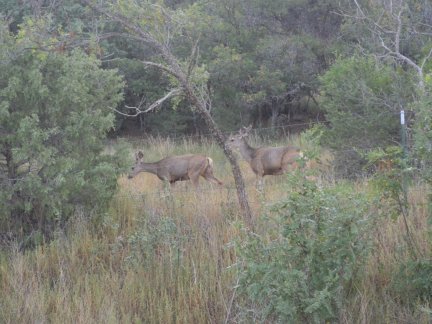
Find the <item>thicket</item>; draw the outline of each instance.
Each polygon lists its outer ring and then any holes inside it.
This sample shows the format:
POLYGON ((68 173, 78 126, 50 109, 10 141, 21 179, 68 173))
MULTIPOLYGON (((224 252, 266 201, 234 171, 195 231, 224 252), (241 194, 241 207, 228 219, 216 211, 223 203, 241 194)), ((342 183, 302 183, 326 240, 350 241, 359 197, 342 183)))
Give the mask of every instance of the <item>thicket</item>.
POLYGON ((105 70, 100 67, 100 61, 77 48, 60 54, 56 49, 55 39, 44 38, 43 32, 51 26, 43 20, 28 20, 20 26, 20 32, 15 35, 9 32, 7 23, 2 19, 0 29, 0 55, 2 62, 0 66, 0 151, 0 224, 5 240, 21 238, 30 245, 51 236, 56 228, 62 226, 77 209, 83 209, 89 215, 107 205, 117 188, 117 177, 124 169, 127 156, 120 150, 113 154, 104 154, 104 140, 114 124, 114 115, 105 107, 114 106, 122 99, 123 79, 113 70, 105 70))
POLYGON ((289 177, 287 190, 289 195, 273 206, 265 219, 266 235, 257 235, 250 233, 244 241, 239 242, 240 291, 247 296, 252 303, 244 307, 245 317, 252 321, 297 322, 320 323, 324 321, 338 321, 339 313, 345 306, 357 277, 364 267, 364 262, 371 247, 371 228, 376 221, 372 202, 366 196, 348 185, 339 185, 321 188, 314 182, 305 179, 298 174, 289 177), (253 311, 245 311, 253 304, 253 311))

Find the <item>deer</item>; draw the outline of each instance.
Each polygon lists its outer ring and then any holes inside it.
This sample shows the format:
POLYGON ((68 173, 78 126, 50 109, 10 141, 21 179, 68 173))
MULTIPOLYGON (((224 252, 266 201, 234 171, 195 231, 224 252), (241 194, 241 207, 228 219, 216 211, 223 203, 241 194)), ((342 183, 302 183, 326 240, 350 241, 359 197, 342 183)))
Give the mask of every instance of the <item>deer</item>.
POLYGON ((177 181, 191 180, 192 184, 197 188, 199 184, 199 180, 200 176, 206 179, 207 181, 215 183, 219 185, 223 185, 223 182, 216 178, 213 173, 213 160, 208 156, 196 154, 191 154, 166 157, 159 161, 150 163, 144 162, 144 153, 141 151, 135 153, 135 164, 132 168, 128 176, 129 179, 131 179, 141 172, 148 172, 156 175, 160 180, 169 182, 172 187, 177 181))
POLYGON ((281 175, 287 172, 290 168, 294 169, 298 167, 298 159, 302 157, 303 155, 299 148, 294 146, 272 147, 266 147, 254 148, 250 146, 246 140, 252 127, 252 124, 248 127, 242 127, 238 133, 229 137, 227 143, 230 147, 239 151, 242 157, 246 160, 257 177, 257 188, 262 191, 263 185, 263 177, 267 175, 281 175))

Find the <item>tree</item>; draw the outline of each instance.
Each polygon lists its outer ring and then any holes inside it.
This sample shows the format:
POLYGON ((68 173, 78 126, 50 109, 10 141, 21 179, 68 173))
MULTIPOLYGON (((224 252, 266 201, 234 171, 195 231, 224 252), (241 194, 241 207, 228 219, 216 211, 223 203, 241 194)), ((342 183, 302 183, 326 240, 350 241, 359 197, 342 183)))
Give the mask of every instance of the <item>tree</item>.
POLYGON ((150 1, 137 4, 133 1, 125 1, 117 5, 112 5, 107 8, 94 4, 89 0, 82 0, 98 12, 118 23, 126 30, 121 36, 134 39, 153 48, 160 56, 162 62, 143 61, 145 65, 157 68, 171 77, 173 86, 164 97, 145 107, 133 107, 136 116, 151 111, 169 99, 181 95, 188 100, 207 125, 212 135, 223 151, 230 163, 235 181, 240 207, 246 222, 249 226, 253 226, 251 213, 242 175, 235 156, 230 148, 226 143, 225 137, 216 124, 211 114, 211 102, 207 87, 208 73, 203 66, 198 66, 198 44, 189 39, 187 34, 182 34, 182 31, 187 31, 187 17, 183 11, 172 11, 158 4, 154 4, 150 1), (172 51, 171 45, 174 36, 181 38, 186 42, 192 41, 191 54, 187 62, 181 62, 172 51))
MULTIPOLYGON (((342 21, 340 16, 334 14, 336 3, 332 0, 317 1, 311 0, 283 1, 238 0, 233 2, 240 8, 243 15, 240 24, 241 28, 250 30, 248 37, 248 47, 244 46, 242 54, 247 53, 250 60, 254 63, 255 69, 247 79, 246 84, 241 91, 244 95, 243 100, 248 103, 252 115, 258 115, 259 124, 268 119, 273 127, 284 114, 289 121, 294 113, 300 110, 302 99, 316 99, 311 95, 316 92, 318 87, 317 76, 327 68, 335 47, 337 35, 342 21)), ((311 109, 306 104, 306 113, 311 109)))
POLYGON ((351 17, 353 25, 360 26, 361 30, 365 32, 363 35, 357 35, 360 45, 365 48, 368 52, 376 55, 378 59, 394 62, 401 66, 405 66, 414 71, 417 75, 417 83, 420 88, 424 88, 424 71, 425 65, 432 56, 432 48, 430 38, 432 35, 432 17, 430 13, 432 9, 432 5, 430 1, 402 0, 395 1, 387 0, 376 2, 368 2, 364 4, 357 0, 353 0, 354 8, 354 12, 345 14, 346 17, 351 17))
POLYGON ((342 15, 347 19, 344 28, 351 41, 355 46, 360 48, 362 54, 368 57, 374 57, 376 61, 390 69, 397 75, 405 74, 399 88, 404 95, 400 96, 398 92, 394 92, 393 109, 397 110, 414 108, 409 112, 412 117, 407 130, 414 129, 414 136, 415 149, 423 164, 427 164, 427 152, 428 124, 430 120, 430 109, 426 108, 430 96, 427 79, 430 74, 432 57, 432 3, 428 1, 407 0, 409 1, 398 0, 368 1, 352 0, 350 9, 345 8, 342 15))
POLYGON ((340 175, 350 177, 362 174, 362 169, 366 162, 353 148, 361 150, 367 150, 392 144, 399 141, 400 134, 399 117, 399 109, 410 102, 413 88, 408 85, 412 84, 408 75, 401 70, 393 71, 391 67, 381 64, 371 57, 364 57, 354 56, 349 58, 337 60, 321 79, 322 83, 320 101, 321 106, 325 111, 325 116, 330 125, 323 138, 328 145, 337 150, 335 162, 337 171, 340 175))
POLYGON ((114 116, 104 108, 114 106, 122 99, 123 80, 112 70, 102 70, 98 60, 79 49, 68 51, 59 50, 58 41, 54 35, 46 33, 50 29, 46 20, 28 18, 15 36, 9 32, 7 23, 1 21, 0 32, 0 72, 2 76, 0 83, 0 223, 4 232, 38 233, 49 237, 53 228, 64 223, 80 205, 90 212, 106 205, 115 191, 117 175, 125 168, 120 154, 111 156, 102 154, 105 135, 113 126, 114 116))
POLYGON ((321 90, 321 104, 325 111, 326 117, 332 126, 327 132, 327 140, 333 148, 344 149, 355 147, 367 149, 392 143, 399 139, 399 124, 398 114, 401 102, 409 100, 410 88, 397 87, 404 82, 397 80, 404 77, 403 72, 399 75, 390 68, 377 62, 372 58, 355 56, 350 58, 337 60, 321 79, 322 83, 321 90))
MULTIPOLYGON (((414 152, 416 157, 421 161, 420 170, 423 178, 427 183, 432 184, 432 113, 431 109, 432 99, 432 73, 429 72, 425 78, 425 88, 423 94, 419 100, 413 104, 413 108, 416 113, 416 122, 414 126, 414 152)), ((432 196, 430 196, 429 200, 432 204, 432 196)))

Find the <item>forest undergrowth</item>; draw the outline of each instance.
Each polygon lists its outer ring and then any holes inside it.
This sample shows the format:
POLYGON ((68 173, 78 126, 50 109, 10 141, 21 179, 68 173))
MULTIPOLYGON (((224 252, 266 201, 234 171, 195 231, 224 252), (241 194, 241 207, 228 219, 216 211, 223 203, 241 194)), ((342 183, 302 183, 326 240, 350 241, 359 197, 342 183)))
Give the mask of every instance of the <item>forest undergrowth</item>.
MULTIPOLYGON (((332 283, 335 292, 344 298, 329 311, 330 322, 349 323, 430 323, 432 319, 431 298, 431 238, 428 202, 429 187, 413 181, 407 193, 409 216, 406 220, 396 213, 385 197, 378 197, 367 177, 356 181, 337 180, 333 174, 329 153, 321 152, 323 164, 316 170, 314 182, 298 191, 288 176, 266 178, 264 193, 255 190, 255 177, 246 162, 241 162, 256 225, 253 233, 246 229, 240 214, 229 166, 218 147, 210 142, 198 144, 191 141, 176 142, 155 139, 134 144, 135 148, 144 149, 146 161, 154 161, 168 154, 205 153, 213 158, 216 176, 225 183, 220 188, 201 179, 199 190, 195 191, 190 183, 180 182, 170 191, 154 175, 143 173, 131 180, 124 176, 118 179, 119 189, 106 215, 89 215, 83 210, 78 210, 65 229, 57 232, 54 239, 22 253, 13 243, 0 253, 0 323, 245 323, 251 320, 277 322, 284 316, 292 316, 278 308, 269 308, 272 302, 272 291, 257 302, 249 294, 254 285, 245 279, 252 278, 250 271, 260 271, 251 265, 263 266, 248 256, 254 251, 254 258, 264 251, 270 254, 261 258, 268 264, 287 268, 298 261, 279 258, 284 244, 300 238, 291 236, 294 220, 278 219, 287 206, 292 206, 294 197, 304 196, 316 207, 309 209, 308 201, 296 200, 296 205, 313 211, 333 196, 349 191, 354 198, 361 193, 365 204, 354 214, 347 209, 346 215, 368 219, 367 230, 354 237, 357 242, 362 239, 367 253, 356 258, 350 280, 332 283), (259 238, 259 246, 251 243, 251 236, 259 238), (407 240, 407 225, 409 229, 411 244, 407 240), (291 234, 279 231, 279 227, 289 230, 291 234), (412 245, 417 257, 413 258, 412 245)), ((328 317, 320 317, 319 307, 311 302, 299 316, 313 322, 324 322, 328 317)), ((318 238, 322 244, 339 245, 337 234, 328 241, 323 232, 309 232, 307 239, 318 238)), ((261 288, 272 290, 276 295, 279 277, 275 275, 273 284, 261 280, 261 288)), ((294 142, 303 147, 308 146, 298 138, 294 142)), ((289 290, 287 304, 295 293, 289 290)), ((300 298, 304 304, 310 301, 306 298, 300 298)), ((294 232, 300 233, 301 225, 294 232)), ((305 305, 299 304, 296 311, 305 305)))

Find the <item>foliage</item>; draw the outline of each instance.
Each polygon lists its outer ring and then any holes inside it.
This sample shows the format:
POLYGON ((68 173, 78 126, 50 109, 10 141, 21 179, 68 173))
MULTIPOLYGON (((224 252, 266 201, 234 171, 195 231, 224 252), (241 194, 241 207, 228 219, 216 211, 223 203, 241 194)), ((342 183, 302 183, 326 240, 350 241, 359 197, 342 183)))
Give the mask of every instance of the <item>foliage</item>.
POLYGON ((404 156, 403 149, 399 146, 388 146, 381 150, 381 148, 367 152, 366 155, 368 161, 367 168, 374 168, 374 175, 371 182, 377 189, 376 193, 383 193, 384 195, 388 195, 394 198, 402 191, 402 182, 403 174, 406 174, 413 170, 407 168, 408 162, 407 164, 408 157, 404 156))
POLYGON ((251 58, 238 52, 235 48, 227 46, 215 45, 211 52, 212 56, 209 60, 208 66, 210 74, 210 84, 214 92, 213 94, 214 102, 213 104, 216 108, 214 112, 215 116, 221 126, 228 130, 236 129, 237 125, 241 124, 242 114, 247 114, 248 102, 244 96, 245 81, 253 74, 256 67, 251 58))
POLYGON ((321 107, 325 110, 326 118, 329 122, 329 127, 324 134, 323 139, 324 143, 337 150, 335 156, 335 168, 340 176, 352 178, 361 175, 367 161, 353 148, 368 150, 389 145, 399 141, 400 131, 398 112, 402 102, 409 104, 411 87, 402 86, 403 81, 409 79, 409 75, 376 62, 373 58, 355 56, 344 59, 338 59, 324 75, 321 79, 321 95, 320 99, 321 107))
POLYGON ((411 260, 400 264, 399 271, 393 275, 391 289, 398 294, 398 297, 406 303, 411 304, 415 304, 419 299, 423 302, 427 302, 432 300, 432 263, 430 259, 420 259, 418 260, 411 260))
POLYGON ((413 105, 416 113, 416 119, 414 129, 414 153, 420 162, 420 169, 423 179, 430 184, 432 184, 432 113, 431 109, 432 99, 432 73, 426 74, 426 82, 425 89, 418 101, 413 105))
POLYGON ((375 190, 374 193, 382 198, 386 199, 388 198, 394 202, 400 202, 404 200, 401 197, 406 189, 404 187, 408 174, 411 170, 407 168, 406 158, 404 157, 402 148, 398 146, 389 146, 384 149, 379 149, 368 152, 367 157, 368 163, 366 167, 375 168, 375 172, 370 182, 372 186, 375 190))
POLYGON ((4 231, 20 231, 24 234, 37 230, 48 236, 54 224, 63 224, 73 213, 76 208, 83 207, 89 214, 109 201, 116 188, 116 176, 124 169, 124 151, 114 155, 102 154, 106 134, 113 126, 113 116, 106 107, 115 106, 122 98, 122 81, 113 70, 101 70, 99 61, 77 49, 70 52, 57 52, 56 47, 57 39, 44 33, 48 28, 44 20, 27 20, 15 37, 9 33, 5 24, 1 25, 1 39, 0 56, 3 62, 0 66, 2 78, 0 82, 0 156, 2 160, 0 167, 0 197, 1 223, 4 231))
POLYGON ((406 232, 405 239, 410 249, 410 254, 413 258, 417 258, 418 248, 412 238, 413 236, 412 231, 409 226, 407 220, 410 216, 410 212, 408 196, 409 185, 413 177, 413 168, 409 166, 407 158, 404 154, 403 149, 397 146, 389 146, 383 150, 379 149, 368 153, 368 157, 369 165, 377 166, 377 170, 369 182, 372 188, 374 196, 379 197, 381 201, 380 208, 385 215, 394 218, 403 217, 404 223, 404 227, 406 232))
POLYGON ((179 231, 176 224, 173 219, 166 217, 160 218, 160 215, 150 215, 140 222, 137 230, 129 235, 127 239, 130 252, 125 260, 131 267, 138 267, 143 264, 151 264, 156 259, 161 259, 172 254, 177 254, 178 258, 180 258, 182 241, 186 239, 179 231))
MULTIPOLYGON (((162 191, 159 178, 143 174, 139 179, 129 180, 124 177, 119 178, 120 191, 114 198, 107 213, 102 213, 104 226, 93 226, 84 215, 71 219, 64 234, 59 232, 52 241, 25 253, 3 247, 0 253, 0 323, 59 322, 129 323, 133 322, 164 323, 260 323, 259 318, 251 318, 256 307, 244 294, 239 294, 235 263, 240 261, 232 245, 228 243, 239 239, 242 233, 237 224, 241 223, 238 208, 230 187, 221 189, 205 187, 198 193, 187 189, 186 182, 173 189, 174 200, 162 191), (245 320, 245 312, 252 315, 245 320)), ((367 237, 375 248, 369 252, 365 265, 358 273, 362 280, 355 280, 344 302, 340 317, 327 323, 343 322, 392 323, 397 319, 409 323, 431 323, 430 302, 417 300, 409 280, 400 289, 396 287, 399 265, 407 262, 401 239, 404 234, 401 219, 395 221, 388 217, 381 217, 375 226, 368 229, 367 237), (405 289, 410 292, 406 296, 412 300, 403 299, 405 289)), ((208 152, 213 157, 217 171, 229 183, 229 168, 219 147, 211 142, 198 143, 190 140, 172 142, 171 138, 137 142, 140 148, 145 147, 150 160, 169 153, 180 154, 187 152, 208 152)), ((414 217, 407 219, 416 229, 413 233, 415 240, 423 244, 424 261, 422 266, 413 270, 426 268, 432 249, 426 245, 428 213, 424 207, 428 190, 422 186, 413 188, 414 195, 409 195, 414 217)), ((249 192, 255 215, 262 215, 266 205, 279 200, 291 191, 279 179, 267 180, 265 202, 259 201, 257 192, 251 188, 249 192)), ((274 238, 281 229, 278 222, 259 216, 256 236, 274 238)), ((369 183, 358 182, 351 186, 355 191, 368 191, 369 183)), ((418 280, 427 289, 428 272, 420 270, 418 280)), ((249 174, 247 181, 252 184, 255 176, 247 168, 243 168, 249 174)), ((321 187, 334 186, 333 182, 319 181, 321 187)), ((352 188, 339 186, 333 190, 348 192, 352 188)), ((282 286, 283 281, 277 281, 274 286, 282 286)), ((273 256, 273 250, 268 250, 268 256, 273 256)), ((278 322, 270 319, 266 323, 278 322)), ((328 194, 331 188, 324 189, 328 194)), ((305 320, 296 323, 309 323, 305 320)))
POLYGON ((245 241, 239 244, 240 263, 244 265, 242 269, 240 284, 241 290, 256 306, 254 317, 262 321, 293 322, 319 322, 338 319, 338 312, 342 307, 350 289, 350 285, 355 278, 370 247, 368 233, 372 220, 369 213, 368 201, 365 196, 341 185, 322 189, 313 182, 296 175, 290 178, 292 190, 286 198, 274 206, 266 221, 275 223, 268 238, 250 233, 245 241))
MULTIPOLYGON (((232 2, 174 1, 159 2, 155 1, 121 1, 115 4, 117 12, 123 13, 169 47, 181 63, 194 62, 204 70, 197 75, 204 78, 208 72, 208 82, 202 84, 210 91, 213 116, 222 130, 232 130, 252 120, 263 126, 270 118, 274 124, 277 117, 284 118, 290 114, 302 97, 310 97, 308 93, 303 93, 294 99, 286 95, 300 84, 306 84, 309 93, 315 93, 317 85, 317 76, 327 65, 333 55, 332 50, 341 20, 338 16, 329 14, 336 6, 331 0, 320 3, 311 3, 307 1, 296 1, 287 3, 269 4, 262 0, 253 2, 240 0, 232 2), (199 39, 197 55, 191 56, 192 47, 199 39), (321 14, 326 16, 326 20, 316 19, 321 14), (276 7, 279 13, 275 16, 276 7)), ((158 99, 167 87, 167 80, 150 69, 138 68, 134 71, 122 71, 123 62, 115 62, 118 58, 131 61, 131 65, 141 64, 143 60, 161 62, 151 46, 142 46, 133 39, 123 39, 112 37, 98 42, 100 57, 108 58, 107 67, 119 67, 126 79, 125 104, 130 106, 147 105, 158 99)), ((115 33, 119 31, 119 26, 102 19, 94 23, 95 16, 85 17, 86 11, 67 3, 64 10, 56 7, 52 13, 56 20, 64 23, 65 30, 82 31, 81 35, 88 31, 115 33), (66 26, 68 21, 73 26, 66 26)), ((155 134, 160 133, 159 125, 167 118, 160 109, 152 114, 150 121, 135 116, 136 123, 126 122, 122 124, 124 117, 117 116, 122 131, 129 132, 137 128, 155 134)), ((173 121, 192 118, 190 110, 185 116, 174 110, 173 121)), ((196 132, 199 128, 190 122, 182 129, 184 133, 196 132)), ((176 102, 172 101, 168 105, 175 106, 176 102)), ((310 110, 309 106, 305 104, 305 110, 310 110)), ((113 3, 105 2, 109 7, 113 3)))
POLYGON ((391 69, 374 61, 373 59, 356 56, 337 60, 321 79, 322 83, 321 90, 321 104, 326 113, 326 117, 330 124, 325 141, 334 148, 348 148, 352 147, 365 148, 373 148, 397 140, 399 134, 397 100, 403 97, 403 92, 396 96, 396 89, 393 79, 398 76, 393 73, 391 69))
POLYGON ((376 54, 380 61, 391 67, 397 66, 408 70, 414 67, 414 64, 422 65, 422 61, 428 57, 428 51, 425 51, 425 45, 430 45, 430 38, 432 15, 432 5, 430 1, 426 1, 410 0, 395 2, 391 0, 385 0, 381 1, 349 1, 347 5, 340 8, 347 13, 343 28, 343 36, 346 43, 351 43, 356 47, 361 47, 363 52, 376 54), (409 58, 409 62, 401 57, 409 58), (397 51, 399 55, 395 55, 397 51))

